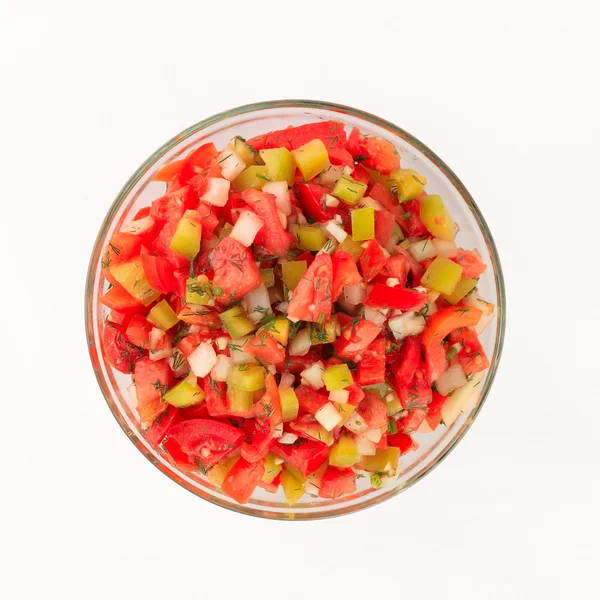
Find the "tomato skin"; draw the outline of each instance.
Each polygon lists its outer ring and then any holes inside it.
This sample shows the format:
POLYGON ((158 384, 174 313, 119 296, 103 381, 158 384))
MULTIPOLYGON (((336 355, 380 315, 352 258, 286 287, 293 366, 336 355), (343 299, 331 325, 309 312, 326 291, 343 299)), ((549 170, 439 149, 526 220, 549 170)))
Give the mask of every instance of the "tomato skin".
POLYGON ((275 365, 283 363, 285 359, 285 348, 275 340, 272 336, 267 333, 263 333, 254 336, 244 347, 244 351, 266 363, 271 363, 275 365))
POLYGON ((144 316, 140 314, 134 314, 132 317, 128 325, 126 332, 128 338, 134 345, 147 350, 149 347, 149 339, 152 326, 144 316))
POLYGON ((401 455, 405 454, 410 451, 414 449, 414 443, 412 439, 408 434, 402 432, 398 432, 395 434, 388 434, 387 437, 388 446, 398 447, 401 455))
POLYGON ((328 148, 328 153, 331 164, 336 165, 344 165, 354 169, 354 161, 352 155, 347 150, 342 148, 335 147, 333 148, 328 148))
POLYGON ((163 447, 167 452, 175 465, 183 472, 189 472, 195 470, 198 466, 196 462, 185 453, 181 449, 177 441, 167 436, 163 443, 163 447))
POLYGON ((187 181, 196 174, 201 171, 207 170, 210 166, 213 160, 217 158, 218 154, 217 150, 213 143, 211 142, 202 145, 187 156, 184 164, 181 169, 180 175, 183 180, 187 181))
POLYGON ((312 218, 315 222, 327 221, 335 218, 336 212, 333 208, 327 207, 324 203, 323 198, 324 194, 329 193, 328 189, 317 184, 308 182, 309 183, 298 183, 294 186, 298 193, 298 198, 305 216, 312 218))
POLYGON ((221 487, 223 491, 237 502, 241 504, 247 503, 255 489, 259 483, 265 471, 264 461, 249 463, 242 456, 233 466, 227 475, 221 487))
POLYGON ((135 298, 128 293, 119 283, 116 283, 99 298, 99 302, 112 309, 123 311, 141 308, 143 305, 135 298))
POLYGON ((280 221, 274 195, 252 189, 247 189, 242 192, 242 198, 247 204, 251 211, 256 214, 264 220, 264 224, 257 234, 254 243, 264 247, 268 253, 281 257, 285 255, 291 244, 297 240, 293 235, 284 229, 280 221))
POLYGON ((363 183, 368 185, 370 181, 370 175, 368 171, 360 164, 355 165, 354 171, 352 175, 352 178, 363 183))
MULTIPOLYGON (((140 237, 129 233, 116 232, 111 238, 104 251, 102 263, 104 273, 110 273, 108 267, 118 264, 126 262, 138 256, 140 252, 141 242, 140 237)), ((106 277, 112 283, 117 283, 110 275, 106 277)))
POLYGON ((354 159, 361 154, 361 148, 363 137, 358 128, 354 127, 351 132, 348 138, 347 148, 350 153, 354 158, 354 159))
POLYGON ((169 407, 168 403, 162 401, 161 392, 166 391, 173 380, 172 373, 167 361, 163 359, 157 361, 153 361, 146 357, 142 357, 137 360, 134 367, 134 374, 138 404, 137 408, 141 422, 151 422, 169 407))
POLYGON ((372 322, 365 319, 359 319, 354 326, 352 323, 343 327, 341 336, 334 342, 334 350, 339 357, 353 360, 361 356, 363 352, 381 332, 381 328, 372 322))
POLYGON ((448 397, 442 395, 436 391, 433 391, 432 399, 428 407, 425 418, 431 430, 435 430, 440 425, 442 418, 441 411, 448 397))
POLYGON ((385 284, 375 283, 369 293, 364 305, 390 308, 405 311, 419 311, 425 304, 428 299, 428 294, 415 290, 403 288, 399 286, 390 287, 385 284))
POLYGON ((121 327, 106 324, 104 328, 103 337, 103 345, 104 355, 108 363, 117 370, 123 373, 131 373, 137 360, 144 355, 143 350, 133 345, 130 341, 121 327))
POLYGON ((459 343, 463 346, 457 355, 458 361, 466 375, 483 371, 489 367, 489 361, 475 331, 470 328, 460 328, 450 333, 450 339, 452 343, 459 343))
POLYGON ((385 403, 375 394, 369 391, 365 390, 365 397, 358 406, 357 411, 363 418, 370 429, 378 429, 387 426, 387 411, 385 403))
POLYGON ((153 448, 157 448, 163 440, 178 417, 178 413, 179 409, 169 404, 166 411, 160 414, 153 422, 146 432, 146 438, 153 448))
POLYGON ((359 262, 363 276, 366 282, 371 281, 383 268, 386 262, 386 257, 376 240, 373 239, 368 242, 363 254, 359 257, 359 262))
POLYGON ((258 486, 262 488, 271 493, 276 493, 279 487, 281 479, 281 473, 279 473, 271 483, 266 483, 262 480, 258 482, 258 486))
POLYGON ((340 469, 332 466, 328 466, 322 479, 319 491, 319 497, 334 499, 356 491, 355 475, 351 468, 340 469))
POLYGON ((247 143, 257 150, 272 148, 284 147, 290 150, 294 150, 316 138, 321 139, 327 148, 344 148, 346 145, 346 135, 343 124, 335 121, 323 121, 275 131, 249 139, 247 143))
POLYGON ((378 338, 371 343, 364 352, 361 360, 358 364, 357 373, 357 381, 361 386, 365 386, 384 382, 386 378, 386 367, 385 350, 386 340, 383 338, 378 338))
POLYGON ((292 299, 289 303, 287 311, 289 316, 296 319, 313 322, 329 322, 331 317, 332 303, 331 285, 332 279, 332 259, 328 253, 323 252, 317 255, 315 259, 293 292, 292 299))
POLYGON ((166 258, 151 254, 146 250, 142 249, 141 257, 143 269, 147 279, 151 287, 163 293, 168 293, 176 289, 172 266, 166 258))
POLYGON ((462 276, 477 279, 484 273, 487 267, 479 256, 475 252, 466 250, 459 248, 456 256, 451 259, 452 260, 463 267, 462 276))
POLYGON ((329 402, 329 397, 322 394, 310 386, 302 384, 295 389, 299 404, 299 413, 306 413, 314 416, 319 409, 329 402))
POLYGON ((419 365, 421 358, 421 342, 419 338, 413 337, 407 337, 404 341, 399 354, 399 360, 391 365, 390 370, 391 376, 398 386, 407 386, 413 377, 415 372, 419 365))
POLYGON ((375 211, 375 239, 380 246, 385 247, 387 246, 393 233, 395 222, 394 217, 391 213, 384 209, 382 210, 375 211))
POLYGON ((152 179, 156 181, 160 181, 168 183, 180 174, 182 168, 185 163, 185 159, 181 159, 167 163, 159 169, 152 179))
POLYGON ((219 421, 208 419, 194 419, 181 422, 173 426, 169 433, 169 437, 177 441, 182 451, 205 466, 211 466, 228 455, 236 448, 240 446, 244 438, 243 432, 237 428, 219 421))
POLYGON ((333 274, 331 289, 332 300, 335 302, 341 294, 342 290, 345 285, 355 285, 362 282, 362 278, 357 268, 353 257, 350 253, 343 250, 338 249, 331 255, 333 274))
POLYGON ((222 303, 227 303, 241 299, 244 295, 262 284, 262 279, 258 268, 250 251, 228 235, 222 239, 214 250, 212 264, 214 271, 213 284, 222 288, 224 293, 218 300, 222 303))
POLYGON ((283 459, 289 466, 298 470, 305 477, 314 472, 326 461, 329 451, 328 447, 324 444, 315 440, 310 440, 303 438, 299 438, 294 444, 284 445, 276 441, 273 445, 271 449, 272 454, 283 459))
POLYGON ((445 349, 442 344, 443 339, 452 331, 461 327, 468 327, 475 326, 479 321, 482 315, 481 311, 472 307, 457 306, 442 308, 435 313, 429 318, 426 329, 421 335, 425 359, 425 367, 428 381, 433 383, 447 368, 447 361, 445 349))

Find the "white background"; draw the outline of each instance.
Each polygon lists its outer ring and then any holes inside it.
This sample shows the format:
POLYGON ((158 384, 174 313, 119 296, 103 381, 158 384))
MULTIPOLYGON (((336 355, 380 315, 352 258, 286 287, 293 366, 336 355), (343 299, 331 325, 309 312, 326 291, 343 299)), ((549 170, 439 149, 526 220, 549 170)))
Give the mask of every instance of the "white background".
POLYGON ((289 1, 105 2, 0 0, 0 326, 1 384, 0 597, 4 599, 237 598, 457 598, 466 599, 597 598, 600 521, 600 435, 598 270, 600 102, 598 86, 598 3, 594 1, 413 2, 289 1), (461 444, 439 468, 402 496, 357 515, 314 523, 269 522, 234 514, 199 500, 161 475, 127 440, 109 412, 93 376, 84 336, 83 299, 85 272, 97 230, 113 198, 136 167, 166 140, 192 123, 233 106, 266 99, 303 97, 345 103, 379 115, 412 132, 441 156, 468 186, 490 224, 503 262, 508 294, 507 341, 497 381, 477 422, 461 444))

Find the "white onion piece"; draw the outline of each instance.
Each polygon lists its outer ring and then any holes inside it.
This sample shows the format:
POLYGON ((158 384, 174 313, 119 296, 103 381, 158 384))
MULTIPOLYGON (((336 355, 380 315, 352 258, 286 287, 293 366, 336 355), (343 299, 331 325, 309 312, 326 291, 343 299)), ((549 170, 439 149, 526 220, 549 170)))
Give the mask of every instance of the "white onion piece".
POLYGON ((243 350, 250 337, 243 337, 245 338, 233 339, 231 340, 228 345, 230 351, 230 355, 234 364, 256 363, 256 358, 243 350))
POLYGON ((408 251, 419 263, 430 258, 434 258, 438 253, 437 249, 431 239, 427 239, 425 240, 418 241, 412 244, 408 247, 408 251))
POLYGON ((316 497, 319 495, 320 487, 320 482, 318 478, 313 474, 309 475, 305 481, 304 488, 305 493, 316 497))
POLYGON ((292 444, 296 442, 298 438, 298 436, 292 433, 283 433, 279 439, 279 443, 287 445, 292 444))
POLYGON ((425 329, 426 323, 423 317, 411 311, 392 318, 388 321, 388 326, 394 336, 397 340, 401 340, 409 336, 417 335, 425 329))
POLYGON ((246 167, 245 163, 238 153, 232 150, 226 148, 218 157, 218 163, 221 169, 221 172, 224 178, 230 181, 234 180, 246 167))
POLYGON ((329 400, 338 404, 344 404, 348 402, 350 394, 349 390, 344 389, 338 390, 330 392, 329 396, 329 400))
POLYGON ((437 255, 443 256, 447 258, 452 258, 456 256, 458 252, 457 245, 452 241, 435 238, 433 240, 433 244, 437 251, 437 255))
POLYGON ((264 220, 254 213, 248 210, 244 210, 240 214, 230 234, 230 237, 236 240, 245 247, 251 246, 257 234, 264 225, 264 220))
POLYGON ((363 434, 357 434, 354 441, 355 443, 356 449, 361 455, 366 456, 372 456, 376 454, 376 444, 370 440, 366 438, 363 434))
POLYGON ((269 292, 265 285, 261 284, 260 286, 249 292, 243 297, 242 303, 250 320, 254 323, 258 323, 265 316, 273 313, 271 306, 269 292))
POLYGON ((288 389, 294 384, 295 380, 295 376, 289 372, 285 371, 281 375, 281 377, 279 385, 279 389, 288 389))
POLYGON ((325 170, 319 178, 319 184, 325 187, 329 188, 333 188, 338 180, 342 177, 344 169, 344 165, 331 165, 326 171, 325 170))
MULTIPOLYGON (((339 206, 340 205, 340 201, 336 198, 333 196, 329 194, 325 194, 325 206, 334 208, 339 206)), ((336 215, 336 217, 340 217, 340 221, 341 219, 340 215, 336 215)))
POLYGON ((280 223, 285 230, 287 227, 287 216, 282 211, 278 209, 277 211, 280 223))
POLYGON ((383 435, 383 431, 379 429, 368 429, 361 434, 366 438, 375 444, 379 443, 383 435))
POLYGON ((163 341, 166 336, 166 332, 160 328, 154 327, 150 330, 149 339, 149 345, 151 350, 158 350, 163 349, 163 341))
POLYGON ((479 399, 482 387, 481 383, 484 377, 484 373, 475 373, 472 377, 466 384, 452 393, 448 398, 442 407, 441 411, 443 420, 447 427, 451 426, 461 412, 469 412, 475 407, 479 399))
POLYGON ((317 361, 307 368, 302 371, 300 375, 303 383, 310 385, 313 389, 317 390, 321 389, 325 385, 321 377, 322 373, 326 369, 321 361, 317 361))
POLYGON ((350 304, 356 306, 362 303, 366 298, 367 294, 364 285, 361 283, 350 286, 344 286, 343 291, 345 300, 350 304))
POLYGON ((190 368, 186 358, 184 356, 179 350, 175 350, 168 359, 168 363, 175 377, 179 377, 183 375, 188 372, 190 368))
POLYGON ((230 340, 231 339, 225 336, 223 336, 216 339, 215 340, 215 344, 218 350, 222 351, 226 350, 228 344, 230 340))
POLYGON ((493 321, 495 316, 493 312, 489 314, 483 314, 480 319, 478 323, 474 328, 475 332, 479 335, 484 331, 489 324, 493 321))
POLYGON ((365 431, 369 428, 366 423, 362 417, 358 412, 354 411, 347 420, 344 425, 345 428, 354 433, 358 434, 365 431))
POLYGON ((386 316, 377 310, 365 305, 364 310, 364 315, 365 319, 373 322, 380 327, 382 327, 386 320, 386 316))
POLYGON ((281 303, 277 304, 275 308, 280 312, 285 314, 286 312, 287 314, 287 310, 289 303, 287 302, 279 302, 281 303))
POLYGON ((202 201, 215 206, 222 207, 226 205, 228 200, 230 187, 230 181, 226 179, 211 177, 207 181, 207 188, 201 199, 202 201))
POLYGON ((290 355, 295 356, 304 356, 310 351, 311 345, 310 333, 308 329, 303 329, 298 331, 296 335, 289 343, 289 351, 290 355))
POLYGON ((135 220, 125 224, 121 227, 120 232, 133 234, 138 235, 144 233, 148 231, 153 227, 155 222, 153 218, 148 216, 141 219, 135 220))
POLYGON ((375 211, 379 211, 383 210, 383 208, 381 204, 372 198, 367 196, 368 197, 363 197, 363 198, 360 203, 361 208, 362 207, 370 207, 374 209, 375 211))
POLYGON ((217 362, 217 356, 211 343, 207 342, 202 342, 188 357, 188 362, 193 373, 198 377, 202 378, 209 374, 217 362))
POLYGON ((211 371, 211 378, 216 381, 225 382, 233 365, 233 362, 231 358, 222 354, 218 354, 216 363, 211 371))
POLYGON ((274 195, 277 208, 285 215, 288 216, 292 213, 292 208, 287 181, 275 181, 267 183, 263 186, 262 191, 274 195))
POLYGON ((160 329, 153 327, 150 333, 150 346, 149 357, 152 361, 156 361, 170 357, 172 353, 172 345, 168 339, 165 341, 166 332, 160 329))
POLYGON ((353 172, 353 169, 349 166, 344 164, 342 172, 344 176, 351 176, 353 172))
POLYGON ((132 383, 128 388, 129 395, 132 407, 137 409, 139 403, 138 400, 137 396, 136 387, 134 383, 132 383))
POLYGON ((484 315, 492 314, 496 306, 491 303, 487 302, 476 292, 472 292, 465 297, 462 302, 465 305, 474 307, 482 311, 484 315))
POLYGON ((400 283, 399 279, 394 277, 390 277, 386 279, 386 285, 389 287, 394 287, 399 285, 400 283))
POLYGON ((202 328, 198 325, 190 325, 190 326, 188 330, 188 335, 191 334, 200 332, 202 328))
POLYGON ((460 364, 451 365, 435 382, 436 388, 441 395, 446 396, 456 389, 461 387, 467 383, 466 377, 460 364))
POLYGON ((308 222, 302 213, 297 213, 297 221, 298 225, 307 225, 308 223, 308 222))
POLYGON ((346 231, 335 222, 330 220, 325 227, 326 231, 330 233, 337 241, 337 242, 342 243, 346 239, 347 235, 346 231))
POLYGON ((317 411, 314 418, 329 432, 342 423, 343 419, 342 415, 338 412, 336 408, 332 403, 328 402, 317 411))

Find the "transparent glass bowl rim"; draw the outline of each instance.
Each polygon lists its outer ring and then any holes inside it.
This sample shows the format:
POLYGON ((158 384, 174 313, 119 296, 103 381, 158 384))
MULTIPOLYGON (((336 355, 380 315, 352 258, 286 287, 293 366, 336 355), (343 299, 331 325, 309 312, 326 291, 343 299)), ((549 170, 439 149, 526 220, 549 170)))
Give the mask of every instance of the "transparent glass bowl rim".
MULTIPOLYGON (((444 460, 465 435, 482 409, 497 372, 504 344, 506 312, 505 286, 500 259, 489 227, 471 195, 461 181, 442 159, 419 140, 406 131, 390 122, 364 111, 343 105, 314 100, 289 99, 261 102, 244 105, 216 114, 189 127, 161 146, 136 170, 123 187, 110 208, 102 224, 95 242, 87 273, 85 305, 86 332, 91 361, 100 388, 113 415, 126 434, 139 449, 139 432, 130 429, 123 420, 118 418, 110 403, 101 368, 95 364, 92 349, 94 342, 92 319, 95 274, 102 244, 114 218, 131 191, 143 176, 162 156, 191 136, 206 128, 229 118, 260 111, 281 108, 302 108, 324 110, 361 119, 388 130, 407 141, 433 162, 458 191, 477 222, 491 256, 498 301, 497 314, 498 323, 493 355, 480 400, 464 425, 431 463, 410 478, 401 486, 390 487, 386 494, 366 499, 355 505, 299 515, 299 520, 309 520, 327 518, 356 512, 389 499, 408 489, 429 473, 444 460)), ((207 500, 224 508, 249 515, 290 521, 290 514, 295 513, 292 507, 288 513, 260 510, 243 505, 225 504, 209 496, 207 500)), ((159 469, 183 487, 194 493, 190 485, 177 480, 164 470, 159 469)), ((157 466, 149 455, 145 454, 148 459, 157 466)))

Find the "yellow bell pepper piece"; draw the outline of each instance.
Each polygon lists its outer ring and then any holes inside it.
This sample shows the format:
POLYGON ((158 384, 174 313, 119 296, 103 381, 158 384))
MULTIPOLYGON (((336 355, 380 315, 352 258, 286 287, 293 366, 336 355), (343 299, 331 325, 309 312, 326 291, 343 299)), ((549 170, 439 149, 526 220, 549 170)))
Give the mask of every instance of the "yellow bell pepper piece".
POLYGON ((281 483, 287 502, 290 507, 297 503, 304 494, 304 486, 305 484, 298 479, 286 467, 281 474, 281 483))
POLYGON ((179 383, 164 394, 164 400, 175 407, 184 408, 201 403, 205 397, 204 391, 195 383, 190 382, 189 378, 185 378, 179 383))
POLYGON ((426 178, 412 169, 399 169, 399 170, 392 172, 390 176, 394 181, 396 183, 398 198, 400 202, 408 201, 416 198, 422 193, 427 182, 426 178))
POLYGON ((340 199, 350 205, 355 205, 362 199, 367 188, 367 185, 348 176, 342 176, 336 183, 332 191, 332 195, 340 199))
POLYGON ((280 389, 279 392, 283 421, 284 423, 294 421, 297 417, 299 409, 299 402, 295 392, 291 387, 286 389, 280 389))
POLYGON ((239 339, 254 331, 256 327, 248 318, 244 310, 240 304, 219 314, 219 317, 228 333, 232 339, 239 339))
POLYGON ((463 267, 445 257, 437 256, 422 276, 421 283, 430 290, 435 290, 447 295, 451 295, 461 278, 463 267))
POLYGON ((338 249, 340 249, 350 253, 354 257, 355 262, 359 260, 360 257, 365 250, 360 243, 356 242, 351 239, 351 236, 347 236, 344 240, 339 246, 338 249))
POLYGON ((188 210, 180 220, 178 224, 170 244, 170 249, 191 261, 196 257, 200 249, 202 229, 198 219, 198 213, 195 211, 188 210))
POLYGON ((303 260, 301 261, 287 261, 282 263, 282 279, 287 288, 291 291, 295 289, 298 284, 307 271, 307 262, 303 260))
POLYGON ((399 448, 391 446, 385 449, 378 449, 375 455, 371 456, 365 456, 363 459, 363 466, 365 470, 375 472, 384 473, 390 476, 394 475, 398 465, 400 454, 399 448))
POLYGON ((452 241, 458 231, 458 227, 452 218, 442 199, 439 195, 428 195, 421 200, 420 209, 420 217, 427 230, 435 237, 446 240, 452 241))
POLYGON ((138 259, 133 261, 116 265, 110 266, 110 272, 117 282, 125 288, 127 292, 140 301, 144 306, 148 306, 162 294, 151 287, 145 275, 141 260, 138 259))
POLYGON ((240 457, 228 457, 221 460, 208 471, 207 478, 213 485, 221 487, 227 475, 239 458, 240 457))
POLYGON ((245 391, 251 392, 262 389, 265 383, 265 370, 261 367, 248 364, 242 364, 238 365, 234 365, 230 371, 228 378, 228 384, 245 391))
POLYGON ((238 136, 231 139, 227 147, 237 153, 247 166, 255 165, 259 163, 259 154, 256 150, 246 143, 244 139, 238 136))
POLYGON ((176 314, 166 300, 163 299, 153 307, 147 315, 147 319, 158 328, 166 331, 178 323, 179 320, 176 314))
POLYGON ((244 390, 232 385, 229 385, 227 392, 228 405, 230 410, 236 412, 244 412, 252 409, 254 397, 252 391, 244 390))
POLYGON ((375 225, 374 214, 375 213, 374 208, 370 207, 356 209, 351 211, 352 235, 352 240, 355 242, 366 241, 374 238, 374 229, 375 225))
POLYGON ((322 249, 326 241, 325 237, 321 228, 318 226, 298 226, 295 232, 298 240, 298 247, 304 250, 313 251, 318 251, 322 249))
POLYGON ((321 375, 321 377, 328 391, 335 391, 343 389, 353 384, 353 377, 347 364, 343 363, 343 364, 334 365, 325 369, 321 375))
POLYGON ((273 287, 275 283, 275 277, 273 268, 267 268, 265 269, 260 269, 260 272, 263 283, 267 288, 273 287))
POLYGON ((289 336, 290 322, 287 318, 279 317, 280 318, 275 318, 266 323, 257 331, 257 335, 264 333, 269 333, 273 338, 284 346, 287 346, 289 336))
POLYGON ((205 305, 213 298, 213 293, 212 286, 207 277, 203 275, 201 275, 195 278, 188 278, 186 282, 186 303, 205 305))
POLYGON ((462 277, 459 281, 451 294, 447 295, 443 293, 443 298, 451 304, 455 305, 459 302, 477 286, 477 280, 472 278, 462 277))
POLYGON ((310 338, 312 346, 326 343, 333 343, 337 337, 336 333, 338 322, 337 317, 333 316, 330 322, 324 324, 314 323, 310 323, 310 338))
POLYGON ((329 464, 336 467, 345 468, 350 467, 355 464, 361 459, 361 455, 357 450, 354 440, 346 434, 340 435, 340 437, 338 442, 332 446, 329 457, 329 464))
POLYGON ((323 171, 325 171, 330 165, 327 149, 324 144, 320 139, 315 139, 291 152, 294 160, 302 175, 305 180, 310 180, 323 171))
POLYGON ((290 187, 293 183, 296 166, 292 154, 287 148, 276 148, 261 150, 260 155, 264 162, 267 168, 267 174, 271 181, 286 181, 290 187))
POLYGON ((237 178, 233 180, 232 184, 236 192, 240 192, 251 188, 260 190, 264 185, 270 181, 267 172, 267 167, 264 165, 254 165, 246 168, 237 178))
POLYGON ((262 477, 262 481, 267 484, 272 482, 282 470, 283 468, 281 464, 275 464, 275 455, 268 453, 265 458, 265 463, 264 465, 265 469, 264 473, 262 477))

